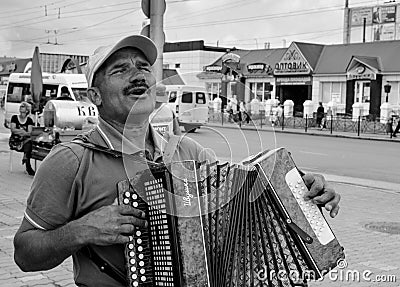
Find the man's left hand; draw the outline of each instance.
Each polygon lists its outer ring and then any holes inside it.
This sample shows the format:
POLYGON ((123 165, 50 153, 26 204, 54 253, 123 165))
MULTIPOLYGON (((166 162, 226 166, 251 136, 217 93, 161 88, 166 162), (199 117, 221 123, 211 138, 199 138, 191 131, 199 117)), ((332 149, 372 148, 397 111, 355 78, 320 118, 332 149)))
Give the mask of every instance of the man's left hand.
POLYGON ((317 205, 324 206, 327 211, 330 212, 330 216, 333 218, 338 214, 339 208, 340 195, 332 188, 328 185, 325 179, 322 175, 316 174, 310 174, 312 173, 303 175, 304 181, 309 190, 304 197, 305 201, 310 200, 317 205))

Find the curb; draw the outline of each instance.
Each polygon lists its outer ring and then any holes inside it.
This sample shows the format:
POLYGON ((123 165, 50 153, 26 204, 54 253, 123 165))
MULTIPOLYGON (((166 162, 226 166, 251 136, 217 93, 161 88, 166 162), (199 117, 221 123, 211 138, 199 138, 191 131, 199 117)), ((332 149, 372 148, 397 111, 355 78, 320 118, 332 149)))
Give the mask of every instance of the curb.
MULTIPOLYGON (((317 136, 326 137, 347 138, 360 140, 379 141, 396 143, 400 143, 400 140, 387 138, 382 138, 363 136, 364 137, 357 136, 338 134, 326 134, 310 132, 304 132, 287 130, 273 129, 267 129, 259 128, 259 129, 251 127, 241 127, 240 129, 243 130, 263 131, 265 132, 286 133, 302 135, 317 136)), ((218 128, 235 129, 239 129, 239 128, 239 126, 224 126, 211 123, 209 123, 206 125, 218 128)))
MULTIPOLYGON (((386 182, 382 181, 365 179, 361 178, 349 177, 337 175, 320 173, 322 175, 323 175, 328 182, 335 182, 333 183, 348 185, 373 189, 377 190, 382 192, 393 193, 400 195, 400 184, 392 182, 386 182)), ((304 172, 317 173, 319 172, 303 170, 304 172)))

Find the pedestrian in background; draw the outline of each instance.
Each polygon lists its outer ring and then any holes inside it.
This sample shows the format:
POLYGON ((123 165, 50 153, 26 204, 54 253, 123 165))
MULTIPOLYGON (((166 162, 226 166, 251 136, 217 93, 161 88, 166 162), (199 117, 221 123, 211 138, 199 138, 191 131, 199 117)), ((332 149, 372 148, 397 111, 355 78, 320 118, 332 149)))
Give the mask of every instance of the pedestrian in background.
POLYGON ((316 121, 317 127, 320 127, 318 128, 323 129, 322 121, 324 117, 324 108, 321 101, 320 103, 319 101, 319 107, 317 109, 316 121))
POLYGON ((393 118, 392 116, 393 122, 396 117, 397 119, 397 125, 392 135, 392 137, 397 137, 397 133, 399 132, 400 128, 400 120, 399 116, 393 116, 393 118))
POLYGON ((243 101, 240 101, 239 107, 239 111, 241 119, 241 121, 246 121, 246 124, 249 124, 250 118, 249 114, 248 114, 245 106, 243 101))
POLYGON ((19 115, 13 115, 11 118, 11 122, 10 126, 11 132, 11 136, 9 141, 10 149, 25 153, 23 154, 22 164, 26 166, 26 170, 29 175, 34 176, 35 172, 31 166, 31 162, 30 162, 32 150, 31 134, 34 124, 33 120, 29 116, 31 107, 29 103, 25 102, 22 102, 19 109, 19 115))

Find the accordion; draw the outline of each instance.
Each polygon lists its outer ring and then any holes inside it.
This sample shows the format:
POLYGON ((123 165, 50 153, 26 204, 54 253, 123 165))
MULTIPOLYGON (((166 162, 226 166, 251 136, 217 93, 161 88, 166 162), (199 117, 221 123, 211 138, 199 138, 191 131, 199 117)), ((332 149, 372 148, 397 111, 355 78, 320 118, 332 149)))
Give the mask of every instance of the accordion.
POLYGON ((306 286, 309 280, 319 279, 336 266, 339 260, 344 259, 343 248, 337 240, 318 206, 303 199, 306 188, 291 156, 283 147, 259 154, 239 164, 197 163, 193 161, 175 162, 168 164, 150 164, 132 179, 119 182, 117 186, 119 204, 129 204, 145 212, 149 223, 147 228, 137 228, 125 247, 126 271, 129 286, 297 286, 306 286))

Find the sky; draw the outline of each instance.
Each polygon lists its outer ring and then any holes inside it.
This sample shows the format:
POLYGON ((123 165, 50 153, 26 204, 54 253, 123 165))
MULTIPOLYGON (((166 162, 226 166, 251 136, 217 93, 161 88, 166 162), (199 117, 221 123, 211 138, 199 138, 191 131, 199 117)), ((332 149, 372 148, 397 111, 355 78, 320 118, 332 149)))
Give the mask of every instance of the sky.
MULTIPOLYGON (((166 0, 167 4, 164 16, 164 29, 167 42, 202 40, 209 46, 232 47, 247 49, 262 49, 268 41, 271 48, 287 47, 293 41, 327 44, 339 44, 343 42, 344 5, 345 0, 179 0, 166 0)), ((22 0, 1 0, 0 21, 0 56, 25 58, 32 57, 35 46, 43 53, 60 53, 84 55, 91 55, 97 47, 111 44, 128 35, 140 33, 146 17, 141 10, 141 0, 22 0)), ((384 3, 384 1, 368 0, 349 0, 349 7, 369 6, 384 3)))

